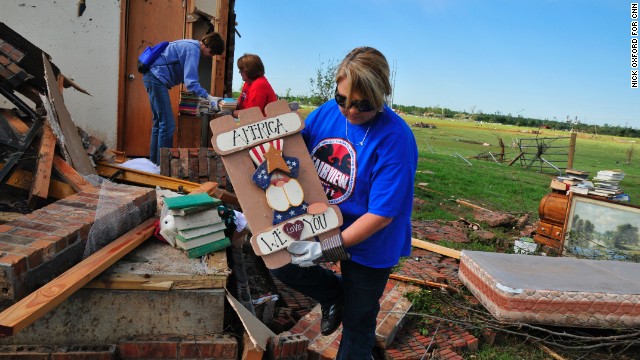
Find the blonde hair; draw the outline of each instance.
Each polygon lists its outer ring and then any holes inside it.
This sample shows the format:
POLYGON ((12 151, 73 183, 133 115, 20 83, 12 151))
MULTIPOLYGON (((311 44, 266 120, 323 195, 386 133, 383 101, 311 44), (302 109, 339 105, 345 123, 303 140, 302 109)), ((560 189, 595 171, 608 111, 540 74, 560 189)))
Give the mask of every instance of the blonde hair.
POLYGON ((351 95, 358 94, 364 99, 368 99, 376 110, 381 111, 385 102, 385 98, 391 94, 390 73, 388 62, 383 54, 375 48, 369 47, 359 47, 352 50, 342 61, 337 68, 335 79, 337 83, 343 80, 347 80, 347 104, 351 103, 351 95))

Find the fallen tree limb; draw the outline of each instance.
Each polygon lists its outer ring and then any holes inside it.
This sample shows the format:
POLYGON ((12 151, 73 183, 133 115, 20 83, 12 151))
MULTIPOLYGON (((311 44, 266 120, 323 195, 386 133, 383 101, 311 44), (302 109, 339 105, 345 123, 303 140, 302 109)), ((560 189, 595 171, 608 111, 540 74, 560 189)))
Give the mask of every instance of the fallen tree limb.
POLYGON ((125 255, 141 244, 153 234, 155 230, 154 222, 158 219, 152 217, 107 245, 45 285, 0 313, 0 336, 11 336, 32 323, 57 306, 82 287, 125 255))

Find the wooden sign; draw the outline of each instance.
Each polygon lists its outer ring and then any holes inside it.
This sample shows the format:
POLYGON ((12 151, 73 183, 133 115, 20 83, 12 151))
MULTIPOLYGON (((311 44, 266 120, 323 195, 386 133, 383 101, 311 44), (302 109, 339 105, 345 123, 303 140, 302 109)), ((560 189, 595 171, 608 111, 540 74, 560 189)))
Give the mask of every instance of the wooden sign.
POLYGON ((285 249, 290 242, 310 239, 323 240, 340 233, 339 228, 342 224, 342 216, 338 207, 329 204, 313 163, 300 133, 305 125, 296 112, 291 112, 285 100, 269 103, 265 109, 266 118, 257 107, 240 111, 237 120, 230 116, 216 118, 210 122, 212 133, 212 145, 222 159, 252 233, 251 244, 255 253, 262 257, 267 267, 273 269, 291 263, 291 254, 285 249))

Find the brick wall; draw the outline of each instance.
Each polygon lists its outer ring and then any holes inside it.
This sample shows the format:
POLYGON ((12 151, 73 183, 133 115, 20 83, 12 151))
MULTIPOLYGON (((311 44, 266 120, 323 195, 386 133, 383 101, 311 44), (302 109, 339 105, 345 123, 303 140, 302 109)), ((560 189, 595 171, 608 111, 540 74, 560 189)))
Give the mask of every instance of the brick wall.
MULTIPOLYGON (((156 190, 124 185, 111 185, 107 194, 98 187, 88 189, 42 208, 0 226, 0 308, 4 309, 43 285, 81 261, 89 233, 96 222, 114 218, 118 215, 129 211, 134 207, 142 222, 156 213, 156 190)), ((112 241, 138 224, 119 222, 114 227, 103 229, 106 241, 112 241)))
POLYGON ((119 359, 124 360, 149 359, 184 359, 182 360, 194 359, 237 360, 238 350, 237 340, 229 335, 213 334, 215 335, 191 336, 173 336, 155 337, 152 339, 135 339, 131 341, 123 342, 118 345, 119 359))
POLYGON ((97 347, 84 347, 80 346, 70 347, 57 347, 35 346, 13 345, 0 346, 0 360, 16 360, 20 359, 29 360, 112 360, 116 359, 116 345, 109 345, 97 347))

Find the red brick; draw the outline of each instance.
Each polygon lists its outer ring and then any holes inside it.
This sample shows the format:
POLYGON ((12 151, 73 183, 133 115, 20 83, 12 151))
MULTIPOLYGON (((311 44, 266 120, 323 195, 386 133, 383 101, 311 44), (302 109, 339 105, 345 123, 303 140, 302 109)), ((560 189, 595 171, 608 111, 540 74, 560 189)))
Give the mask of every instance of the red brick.
POLYGON ((11 225, 22 228, 27 229, 40 231, 48 233, 55 232, 59 227, 46 224, 40 223, 35 219, 32 221, 27 221, 25 217, 21 217, 12 221, 11 225))
POLYGON ((6 233, 15 228, 16 227, 8 224, 1 224, 0 227, 0 233, 6 233))
POLYGON ((178 341, 133 341, 131 342, 124 342, 118 345, 120 357, 124 359, 128 358, 132 359, 141 358, 177 358, 178 354, 178 341))
POLYGON ((481 333, 481 337, 480 337, 483 342, 489 345, 493 345, 495 341, 496 336, 496 332, 492 329, 484 328, 481 333))
POLYGON ((12 353, 8 352, 6 353, 0 353, 0 359, 5 360, 50 360, 49 353, 40 353, 20 352, 12 353))
POLYGON ((42 250, 38 249, 30 248, 25 246, 13 245, 4 243, 0 243, 0 251, 13 254, 20 255, 25 255, 27 258, 27 264, 29 269, 35 268, 42 263, 42 250))
POLYGON ((61 251, 67 247, 68 243, 67 238, 65 237, 53 235, 48 235, 38 240, 44 241, 51 242, 55 244, 55 249, 56 253, 61 251))
POLYGON ((0 242, 13 245, 26 246, 33 242, 35 240, 34 239, 26 237, 14 235, 15 232, 21 228, 17 228, 8 233, 0 233, 0 242))
POLYGON ((0 267, 6 266, 11 268, 14 276, 19 277, 27 270, 27 259, 26 255, 12 254, 5 253, 0 256, 0 267))
POLYGON ((47 347, 39 346, 6 345, 0 347, 0 359, 5 360, 49 360, 51 349, 47 347))
POLYGON ((227 337, 219 336, 215 336, 211 337, 204 337, 193 340, 184 340, 180 343, 179 350, 179 358, 218 358, 225 356, 225 352, 230 352, 226 348, 230 346, 235 348, 233 351, 237 348, 237 342, 234 340, 227 337))
POLYGON ((230 359, 228 360, 236 359, 237 355, 238 349, 237 343, 228 342, 221 345, 222 347, 222 353, 223 359, 230 359))
POLYGON ((468 337, 465 337, 466 343, 467 351, 471 352, 475 352, 478 351, 479 347, 479 340, 476 338, 472 336, 468 337))
POLYGON ((104 351, 80 351, 58 352, 53 352, 51 355, 51 360, 112 360, 116 359, 115 355, 115 351, 110 351, 106 350, 104 351))
POLYGON ((23 58, 25 54, 20 51, 19 50, 14 48, 10 55, 11 59, 15 62, 20 62, 23 58))
POLYGON ((55 255, 57 253, 56 248, 56 243, 54 242, 42 240, 37 240, 32 243, 28 245, 30 247, 42 250, 43 261, 45 262, 51 260, 55 255))
POLYGON ((337 349, 335 349, 331 347, 327 348, 321 353, 320 359, 325 360, 332 360, 336 358, 337 354, 337 349))
POLYGON ((32 239, 32 241, 48 235, 48 233, 46 232, 39 231, 35 230, 27 229, 18 228, 20 229, 16 229, 11 233, 12 235, 24 237, 32 239))
POLYGON ((455 349, 459 351, 463 351, 465 349, 466 345, 467 344, 465 340, 461 339, 457 339, 453 341, 452 344, 455 349))

